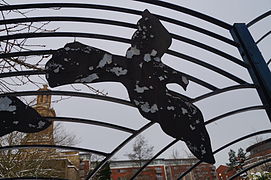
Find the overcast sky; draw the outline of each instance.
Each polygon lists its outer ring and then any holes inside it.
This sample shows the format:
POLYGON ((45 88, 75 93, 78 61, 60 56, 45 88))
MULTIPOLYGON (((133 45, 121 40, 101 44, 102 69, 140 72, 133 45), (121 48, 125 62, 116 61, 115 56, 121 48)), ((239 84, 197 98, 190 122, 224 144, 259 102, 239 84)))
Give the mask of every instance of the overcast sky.
MULTIPOLYGON (((56 111, 57 116, 67 116, 98 120, 138 129, 150 121, 143 118, 135 108, 128 107, 109 102, 79 98, 71 98, 52 105, 56 111)), ((211 16, 231 24, 236 23, 247 23, 256 17, 270 10, 271 6, 271 0, 226 0, 222 1, 212 0, 206 0, 202 1, 196 0, 168 0, 168 1, 211 16)), ((238 114, 221 120, 206 126, 212 142, 213 150, 241 136, 257 131, 270 128, 270 122, 263 110, 259 110, 238 114)), ((196 105, 202 110, 205 120, 208 120, 226 112, 245 107, 261 104, 256 91, 252 89, 244 89, 225 93, 197 102, 196 105)), ((129 134, 114 130, 93 126, 78 124, 64 123, 67 130, 77 135, 82 140, 78 146, 109 152, 126 138, 130 135, 129 134)), ((202 27, 222 35, 231 39, 230 33, 224 29, 185 14, 167 9, 128 0, 84 0, 75 2, 89 3, 106 4, 119 7, 133 8, 139 10, 149 9, 151 13, 159 14, 170 17, 202 27)), ((191 45, 174 40, 170 49, 198 58, 225 70, 239 77, 248 82, 251 82, 247 71, 226 59, 191 45)), ((236 85, 236 83, 220 75, 200 66, 178 58, 168 55, 164 55, 162 59, 165 63, 177 70, 194 76, 212 84, 220 88, 236 85)), ((110 19, 133 23, 135 24, 140 18, 140 16, 131 15, 113 12, 81 9, 63 9, 59 10, 37 10, 30 12, 31 16, 45 16, 54 15, 90 17, 110 19)), ((95 24, 58 22, 56 23, 52 22, 49 27, 60 27, 59 31, 85 32, 112 35, 121 37, 130 38, 135 30, 121 27, 117 27, 95 24)), ((162 22, 169 31, 201 42, 217 48, 234 56, 241 59, 238 51, 229 45, 202 34, 168 23, 162 22)), ((115 54, 124 55, 129 45, 122 43, 91 39, 77 38, 76 40, 108 51, 115 54)), ((156 152, 173 140, 162 131, 158 125, 155 125, 142 134, 148 139, 149 144, 155 146, 156 152)), ((124 99, 129 99, 125 89, 121 84, 115 83, 100 83, 91 85, 96 88, 107 93, 111 96, 124 99)), ((195 97, 209 92, 209 90, 191 82, 190 83, 186 92, 176 85, 170 85, 169 88, 191 97, 195 97)), ((255 40, 257 40, 271 29, 271 16, 249 28, 255 40)), ((39 38, 32 41, 46 43, 48 49, 56 49, 64 46, 66 43, 74 41, 74 38, 39 38)), ((164 158, 170 158, 173 149, 178 150, 180 154, 180 158, 187 156, 188 150, 183 142, 179 142, 160 156, 164 158)), ((271 58, 270 43, 271 35, 258 44, 266 61, 271 58)), ((217 165, 227 162, 227 156, 228 148, 216 155, 217 165)), ((236 150, 240 147, 245 148, 253 143, 253 138, 229 147, 236 150)), ((8 0, 9 4, 40 2, 55 2, 57 1, 12 0, 8 0)), ((123 155, 131 150, 131 142, 117 154, 115 158, 124 159, 123 155)), ((62 86, 54 90, 72 90, 71 86, 62 86)), ((89 92, 86 88, 80 85, 75 85, 83 91, 89 92)), ((21 90, 35 90, 36 87, 29 87, 21 90)), ((70 0, 56 2, 74 2, 70 0)))

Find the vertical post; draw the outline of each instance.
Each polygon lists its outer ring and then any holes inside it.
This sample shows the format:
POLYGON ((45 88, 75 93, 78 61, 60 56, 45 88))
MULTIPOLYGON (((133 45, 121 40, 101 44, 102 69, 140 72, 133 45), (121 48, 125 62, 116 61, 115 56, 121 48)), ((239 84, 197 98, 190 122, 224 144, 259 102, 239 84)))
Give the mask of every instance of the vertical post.
POLYGON ((271 73, 263 57, 251 35, 247 27, 244 23, 236 23, 230 31, 233 38, 239 45, 238 49, 244 61, 250 66, 248 69, 250 75, 255 85, 262 102, 264 106, 270 121, 271 121, 271 73))

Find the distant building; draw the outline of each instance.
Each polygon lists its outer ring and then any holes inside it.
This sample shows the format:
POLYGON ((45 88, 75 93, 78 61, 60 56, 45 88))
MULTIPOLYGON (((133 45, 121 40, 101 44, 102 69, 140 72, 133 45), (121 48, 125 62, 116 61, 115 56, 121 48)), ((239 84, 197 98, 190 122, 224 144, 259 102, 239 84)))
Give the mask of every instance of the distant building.
MULTIPOLYGON (((250 146, 245 150, 248 152, 249 152, 249 156, 248 160, 245 161, 245 165, 244 168, 248 167, 260 161, 266 160, 271 158, 271 138, 268 139, 250 146)), ((249 173, 254 172, 260 172, 267 171, 271 172, 271 162, 270 162, 263 164, 250 170, 249 169, 249 173)))
MULTIPOLYGON (((250 146, 245 151, 249 153, 248 159, 246 159, 242 168, 245 169, 258 162, 261 161, 271 158, 271 138, 268 139, 250 146)), ((238 172, 234 169, 230 169, 230 167, 224 165, 220 165, 216 170, 218 179, 221 180, 226 180, 230 177, 237 173, 238 172)), ((246 172, 246 175, 253 173, 266 171, 271 172, 271 162, 267 163, 266 163, 254 168, 246 172)), ((244 177, 245 178, 240 177, 235 178, 238 180, 247 179, 244 177)))
MULTIPOLYGON (((228 166, 224 165, 221 165, 216 169, 218 180, 227 180, 232 176, 238 172, 234 169, 232 169, 228 166)), ((242 177, 238 177, 234 180, 242 180, 242 177)))
MULTIPOLYGON (((79 180, 84 179, 86 175, 86 170, 88 173, 89 166, 85 160, 86 159, 85 154, 79 154, 79 152, 73 151, 58 151, 55 149, 37 149, 42 153, 48 153, 49 157, 45 160, 41 168, 50 171, 50 170, 56 172, 50 175, 56 177, 73 180, 79 180)), ((26 135, 26 140, 27 138, 26 144, 32 145, 34 144, 55 145, 54 128, 54 121, 51 126, 44 130, 40 132, 36 133, 30 133, 26 135)), ((51 95, 37 95, 37 103, 34 107, 39 114, 44 117, 55 117, 56 115, 55 111, 51 107, 51 95)), ((37 91, 48 91, 46 84, 44 87, 37 91)), ((28 149, 24 151, 30 152, 34 149, 28 149)))
POLYGON ((91 161, 90 162, 91 156, 91 154, 89 153, 81 153, 79 154, 80 158, 80 178, 83 180, 84 180, 88 173, 89 173, 90 169, 91 161))
MULTIPOLYGON (((148 180, 173 180, 178 178, 181 174, 187 170, 194 164, 199 160, 192 158, 190 159, 157 159, 150 163, 140 175, 139 175, 137 179, 148 180)), ((130 178, 139 169, 138 165, 138 161, 125 160, 123 161, 110 161, 111 177, 112 180, 125 180, 130 178)), ((206 163, 202 163, 193 170, 193 171, 183 178, 183 180, 215 180, 216 178, 215 166, 206 163)), ((146 162, 144 160, 143 164, 146 162)))

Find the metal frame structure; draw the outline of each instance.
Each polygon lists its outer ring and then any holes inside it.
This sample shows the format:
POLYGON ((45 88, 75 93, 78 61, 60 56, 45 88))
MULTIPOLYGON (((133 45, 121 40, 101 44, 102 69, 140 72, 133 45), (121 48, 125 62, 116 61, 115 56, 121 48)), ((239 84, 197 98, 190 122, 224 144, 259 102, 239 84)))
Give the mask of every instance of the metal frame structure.
MULTIPOLYGON (((254 110, 265 109, 271 121, 271 73, 267 66, 271 60, 266 64, 256 45, 271 33, 269 32, 263 36, 255 43, 249 33, 248 28, 259 21, 271 15, 271 10, 255 19, 246 25, 240 24, 231 25, 214 18, 187 8, 161 1, 139 0, 133 0, 136 1, 166 8, 198 18, 231 32, 234 40, 228 38, 194 25, 167 17, 155 14, 160 20, 201 33, 228 44, 239 49, 244 61, 215 48, 185 37, 180 36, 176 34, 171 34, 175 40, 184 42, 203 49, 222 57, 248 70, 252 78, 254 83, 251 84, 240 78, 215 66, 193 57, 172 50, 168 50, 168 54, 196 64, 215 72, 237 83, 237 85, 232 86, 221 89, 209 83, 189 75, 186 76, 193 82, 210 90, 211 92, 189 99, 193 102, 197 102, 215 95, 239 89, 252 88, 257 90, 262 101, 262 105, 243 108, 222 114, 205 122, 206 125, 236 114, 254 110)), ((86 179, 92 178, 98 171, 108 161, 125 145, 142 132, 151 127, 154 123, 150 122, 139 129, 133 129, 108 123, 100 122, 95 120, 66 117, 46 117, 55 121, 79 123, 105 127, 129 133, 131 135, 109 153, 93 150, 73 147, 38 145, 30 145, 26 146, 22 145, 14 146, 0 147, 0 150, 27 148, 53 148, 74 150, 93 153, 101 155, 105 157, 95 169, 89 173, 86 179)), ((28 9, 65 8, 91 9, 120 12, 126 14, 140 15, 141 11, 119 7, 91 4, 67 3, 43 3, 39 4, 30 4, 1 6, 0 11, 28 9)), ((22 18, 1 20, 0 25, 31 22, 54 21, 80 22, 105 24, 130 28, 136 28, 135 24, 125 22, 94 18, 76 17, 61 17, 52 16, 48 17, 40 17, 22 18)), ((0 41, 15 39, 26 38, 55 37, 79 37, 99 39, 128 43, 131 41, 125 38, 91 33, 65 32, 55 32, 53 33, 24 33, 4 36, 0 36, 0 41)), ((128 106, 135 107, 128 101, 112 97, 96 95, 87 93, 64 91, 21 91, 23 92, 2 93, 0 97, 7 95, 11 96, 52 95, 71 96, 96 99, 122 104, 128 106)), ((52 54, 55 50, 37 50, 31 51, 14 52, 6 54, 4 53, 0 54, 0 58, 24 56, 52 54)), ((257 135, 271 133, 271 128, 246 135, 235 140, 219 148, 212 153, 215 154, 224 149, 232 145, 241 141, 257 135)), ((45 71, 22 71, 20 72, 10 72, 0 74, 0 78, 17 76, 44 75, 45 71)), ((179 141, 173 140, 137 171, 131 179, 135 179, 137 175, 141 173, 152 161, 169 148, 179 141)), ((202 162, 200 161, 195 164, 177 179, 181 179, 202 162)), ((260 162, 254 166, 243 170, 244 172, 265 162, 260 162)), ((241 172, 231 178, 239 176, 241 172)))

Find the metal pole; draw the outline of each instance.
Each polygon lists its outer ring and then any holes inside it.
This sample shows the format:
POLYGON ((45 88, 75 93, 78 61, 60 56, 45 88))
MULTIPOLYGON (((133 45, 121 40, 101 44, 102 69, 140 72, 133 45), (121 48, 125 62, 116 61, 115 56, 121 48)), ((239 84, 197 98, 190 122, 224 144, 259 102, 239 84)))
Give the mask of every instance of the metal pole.
POLYGON ((242 23, 236 23, 230 31, 233 38, 239 45, 238 49, 245 63, 249 64, 250 67, 248 69, 250 75, 255 85, 262 102, 265 107, 265 109, 270 121, 271 121, 271 73, 264 59, 255 42, 248 29, 246 24, 242 23))

